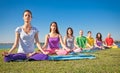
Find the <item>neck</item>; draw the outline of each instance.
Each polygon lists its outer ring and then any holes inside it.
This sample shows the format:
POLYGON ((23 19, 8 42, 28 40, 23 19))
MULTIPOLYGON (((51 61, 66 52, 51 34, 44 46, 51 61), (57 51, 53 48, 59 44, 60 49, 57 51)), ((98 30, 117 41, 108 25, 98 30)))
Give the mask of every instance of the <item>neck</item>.
POLYGON ((72 35, 68 34, 68 37, 72 37, 72 35))
POLYGON ((24 23, 24 27, 31 27, 31 24, 26 22, 24 23))
POLYGON ((52 34, 53 34, 57 33, 54 31, 49 32, 52 34))
POLYGON ((91 38, 91 36, 87 36, 90 38, 91 38))

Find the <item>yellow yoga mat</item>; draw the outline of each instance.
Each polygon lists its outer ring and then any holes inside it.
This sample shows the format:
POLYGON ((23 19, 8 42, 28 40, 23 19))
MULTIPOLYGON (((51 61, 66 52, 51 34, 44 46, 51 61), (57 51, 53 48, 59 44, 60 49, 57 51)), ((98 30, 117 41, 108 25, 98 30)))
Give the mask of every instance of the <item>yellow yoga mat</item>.
POLYGON ((112 48, 118 48, 118 46, 112 46, 112 48))

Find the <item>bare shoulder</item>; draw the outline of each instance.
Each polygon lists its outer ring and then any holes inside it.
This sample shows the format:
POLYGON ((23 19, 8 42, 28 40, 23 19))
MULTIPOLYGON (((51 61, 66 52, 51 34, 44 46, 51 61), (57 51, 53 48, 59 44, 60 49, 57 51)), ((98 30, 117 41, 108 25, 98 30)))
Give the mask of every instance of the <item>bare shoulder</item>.
POLYGON ((64 36, 64 39, 68 38, 66 37, 68 36, 64 36))
POLYGON ((62 38, 61 34, 58 34, 58 37, 61 38, 62 38))
POLYGON ((45 37, 47 38, 51 35, 48 34, 46 34, 45 37))

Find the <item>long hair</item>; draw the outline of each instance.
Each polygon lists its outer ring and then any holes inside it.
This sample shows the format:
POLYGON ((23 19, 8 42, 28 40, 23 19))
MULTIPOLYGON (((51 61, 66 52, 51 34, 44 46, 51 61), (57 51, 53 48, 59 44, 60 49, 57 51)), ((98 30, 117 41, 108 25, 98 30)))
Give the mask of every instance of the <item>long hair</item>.
POLYGON ((68 27, 66 33, 68 38, 68 30, 70 29, 72 33, 71 35, 73 36, 73 29, 70 27, 68 27))
POLYGON ((51 27, 53 23, 56 24, 56 33, 59 34, 60 34, 58 29, 57 22, 51 22, 50 27, 50 33, 51 31, 51 27))
POLYGON ((99 41, 102 41, 102 35, 99 31, 96 35, 96 39, 99 41), (100 37, 97 36, 100 34, 100 37))

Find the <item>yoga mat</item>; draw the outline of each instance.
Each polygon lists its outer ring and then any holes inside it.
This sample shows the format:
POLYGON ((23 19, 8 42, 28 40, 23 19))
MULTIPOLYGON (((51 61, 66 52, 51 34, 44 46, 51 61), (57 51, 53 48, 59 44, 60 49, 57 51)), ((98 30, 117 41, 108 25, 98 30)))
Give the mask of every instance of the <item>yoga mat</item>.
POLYGON ((86 59, 93 59, 97 58, 93 55, 83 54, 79 54, 77 55, 70 55, 58 56, 60 55, 53 56, 49 56, 49 60, 73 60, 86 59))

